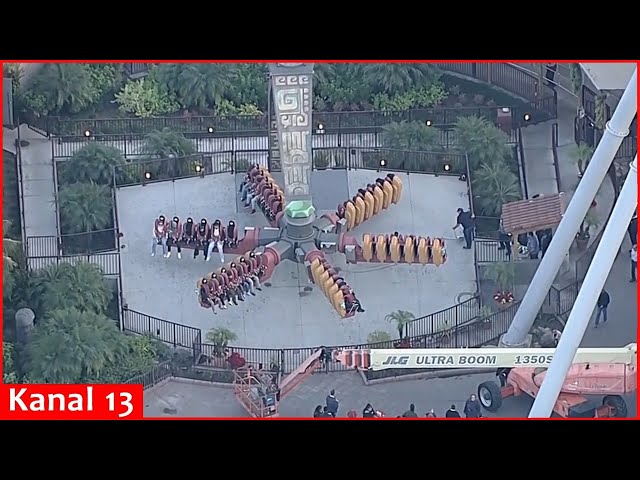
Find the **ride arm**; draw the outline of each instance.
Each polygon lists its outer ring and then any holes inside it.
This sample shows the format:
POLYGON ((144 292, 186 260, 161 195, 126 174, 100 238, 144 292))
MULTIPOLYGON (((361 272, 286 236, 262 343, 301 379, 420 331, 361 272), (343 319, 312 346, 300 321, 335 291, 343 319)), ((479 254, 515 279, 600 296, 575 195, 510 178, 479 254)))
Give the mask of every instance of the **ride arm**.
MULTIPOLYGON (((550 365, 556 349, 536 348, 470 348, 465 349, 345 349, 333 352, 333 360, 349 367, 376 370, 395 368, 429 369, 458 368, 498 368, 539 367, 546 368, 550 365)), ((574 364, 620 364, 636 366, 637 346, 635 343, 619 348, 579 348, 573 361, 574 364)))

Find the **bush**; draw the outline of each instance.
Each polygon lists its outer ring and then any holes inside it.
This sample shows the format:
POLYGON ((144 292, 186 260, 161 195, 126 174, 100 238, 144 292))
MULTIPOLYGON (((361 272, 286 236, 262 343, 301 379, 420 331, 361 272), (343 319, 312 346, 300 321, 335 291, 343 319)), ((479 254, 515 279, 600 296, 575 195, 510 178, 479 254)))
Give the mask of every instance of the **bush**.
POLYGON ((390 96, 385 93, 376 94, 373 98, 373 105, 375 110, 388 111, 394 111, 411 109, 416 108, 431 108, 440 105, 447 97, 447 93, 440 84, 434 84, 429 86, 418 89, 413 89, 406 92, 390 96))
POLYGON ((424 151, 429 151, 439 145, 440 136, 438 130, 418 121, 409 122, 405 121, 393 122, 383 126, 383 144, 385 148, 397 150, 424 151))
POLYGON ((59 195, 59 204, 61 227, 64 234, 83 233, 110 228, 113 224, 113 209, 112 194, 109 186, 92 183, 75 183, 61 187, 59 195))
POLYGON ((472 171, 478 168, 480 164, 505 160, 509 154, 508 139, 505 133, 486 119, 482 117, 473 116, 458 118, 454 131, 458 148, 468 155, 469 159, 469 166, 472 171))
POLYGON ((482 164, 472 176, 474 200, 481 215, 495 217, 500 216, 503 204, 521 199, 521 191, 518 177, 512 172, 504 160, 497 160, 487 164, 482 164))
POLYGON ((121 111, 125 113, 130 113, 138 117, 145 118, 173 113, 179 109, 179 105, 174 94, 169 92, 152 79, 143 79, 127 82, 119 93, 116 94, 114 103, 118 104, 121 111))
POLYGON ((79 150, 66 162, 59 164, 59 184, 68 184, 80 182, 85 183, 94 183, 100 185, 111 185, 113 182, 114 167, 124 164, 125 161, 121 151, 114 147, 106 146, 96 142, 91 142, 79 150))

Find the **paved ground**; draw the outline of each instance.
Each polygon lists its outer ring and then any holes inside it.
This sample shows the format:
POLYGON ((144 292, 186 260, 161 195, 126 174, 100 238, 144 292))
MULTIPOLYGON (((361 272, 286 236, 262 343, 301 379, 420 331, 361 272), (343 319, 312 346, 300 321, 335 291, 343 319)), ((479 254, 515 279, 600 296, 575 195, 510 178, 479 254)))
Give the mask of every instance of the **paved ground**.
MULTIPOLYGON (((365 342, 369 332, 383 329, 394 335, 394 326, 383 320, 386 314, 399 309, 410 310, 417 317, 449 307, 458 302, 458 295, 475 291, 472 257, 458 242, 450 239, 455 218, 455 208, 468 206, 465 184, 452 177, 420 175, 403 175, 404 190, 401 202, 354 231, 358 238, 364 233, 391 233, 395 231, 448 238, 448 261, 443 267, 412 265, 347 265, 342 254, 333 255, 332 262, 341 269, 368 311, 348 320, 340 319, 320 292, 315 291, 305 296, 298 295, 308 284, 300 265, 287 261, 283 262, 269 281, 273 285, 258 296, 216 315, 198 305, 195 293, 196 279, 218 267, 220 262, 216 256, 208 263, 185 254, 183 259, 150 257, 152 222, 158 215, 216 219, 226 222, 234 217, 241 227, 267 224, 261 216, 236 212, 236 183, 231 175, 221 174, 200 178, 121 188, 117 192, 119 223, 125 247, 122 251, 123 286, 125 302, 133 309, 165 319, 207 330, 216 326, 228 327, 238 335, 237 344, 255 347, 289 347, 343 344, 365 342)), ((320 206, 333 207, 385 172, 343 171, 315 171, 311 181, 320 206)))
MULTIPOLYGON (((27 236, 44 236, 57 235, 57 221, 55 201, 55 189, 53 165, 50 141, 45 137, 29 129, 26 125, 21 125, 20 130, 21 139, 29 142, 28 146, 22 148, 22 161, 23 183, 22 191, 24 200, 25 230, 27 236)), ((3 148, 15 153, 15 139, 17 139, 17 129, 11 130, 3 127, 3 148)), ((37 244, 32 244, 28 255, 34 256, 41 255, 55 255, 56 252, 37 251, 37 244)))
MULTIPOLYGON (((340 402, 339 417, 346 417, 348 411, 354 409, 360 414, 367 402, 390 417, 398 416, 408 409, 410 403, 414 403, 419 416, 423 416, 432 408, 440 418, 453 403, 461 412, 465 401, 481 382, 496 380, 492 374, 479 374, 445 379, 413 380, 365 387, 356 371, 325 375, 321 374, 314 375, 285 398, 280 405, 281 417, 310 418, 316 405, 323 405, 329 391, 335 388, 337 397, 340 402)), ((246 412, 235 399, 231 388, 218 388, 205 385, 171 381, 145 393, 145 417, 249 417, 246 412)), ((505 400, 500 410, 496 412, 482 412, 485 417, 526 417, 534 400, 523 396, 505 400)), ((624 396, 631 416, 636 412, 636 395, 624 396)), ((594 396, 594 401, 599 402, 599 398, 594 396)))

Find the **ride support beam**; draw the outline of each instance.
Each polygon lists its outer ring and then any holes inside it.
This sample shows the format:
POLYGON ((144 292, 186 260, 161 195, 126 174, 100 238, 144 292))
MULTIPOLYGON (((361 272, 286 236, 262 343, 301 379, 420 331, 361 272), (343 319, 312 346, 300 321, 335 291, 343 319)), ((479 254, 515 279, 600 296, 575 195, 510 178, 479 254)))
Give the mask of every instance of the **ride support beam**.
MULTIPOLYGON (((606 226, 600 242, 579 292, 553 358, 529 415, 529 418, 546 418, 550 417, 565 380, 585 332, 589 325, 594 310, 622 243, 627 233, 627 229, 637 207, 637 155, 632 164, 626 180, 606 226)), ((635 73, 632 79, 635 83, 635 73)))
MULTIPOLYGON (((584 219, 604 179, 623 140, 629 133, 629 129, 637 110, 637 69, 633 74, 611 119, 606 126, 605 131, 573 196, 570 203, 545 255, 540 261, 539 265, 507 333, 500 339, 500 345, 506 347, 525 346, 534 321, 573 242, 580 226, 584 219)), ((600 243, 606 248, 612 248, 610 244, 600 243)), ((601 272, 603 279, 607 277, 607 272, 601 272)))

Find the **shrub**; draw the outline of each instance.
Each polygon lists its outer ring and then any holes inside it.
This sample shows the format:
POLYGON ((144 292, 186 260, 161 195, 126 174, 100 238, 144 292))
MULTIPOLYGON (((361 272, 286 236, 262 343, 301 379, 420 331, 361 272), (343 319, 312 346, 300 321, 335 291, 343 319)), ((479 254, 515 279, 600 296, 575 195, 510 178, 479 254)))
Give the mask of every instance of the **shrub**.
POLYGON ((430 108, 440 105, 447 97, 447 93, 440 84, 435 84, 427 87, 411 90, 391 96, 385 93, 376 94, 373 98, 373 105, 375 110, 388 111, 406 110, 416 108, 430 108))
POLYGON ((521 191, 518 177, 512 172, 504 160, 497 160, 487 164, 482 164, 473 175, 473 190, 474 198, 481 215, 490 216, 500 216, 503 204, 521 199, 521 191))
POLYGON ((145 118, 173 113, 179 109, 179 105, 174 94, 169 92, 165 89, 161 88, 159 84, 153 80, 144 78, 136 81, 131 81, 124 85, 121 91, 115 95, 114 103, 118 104, 121 111, 126 113, 130 113, 138 117, 145 118))

